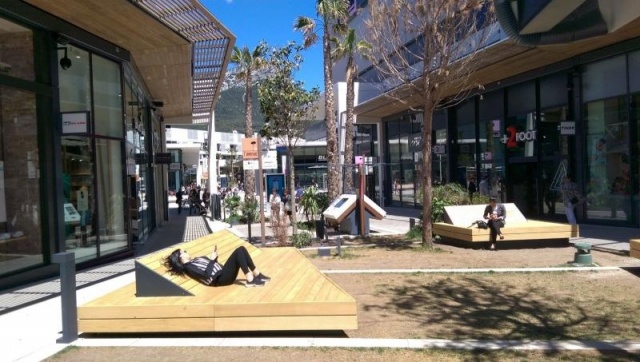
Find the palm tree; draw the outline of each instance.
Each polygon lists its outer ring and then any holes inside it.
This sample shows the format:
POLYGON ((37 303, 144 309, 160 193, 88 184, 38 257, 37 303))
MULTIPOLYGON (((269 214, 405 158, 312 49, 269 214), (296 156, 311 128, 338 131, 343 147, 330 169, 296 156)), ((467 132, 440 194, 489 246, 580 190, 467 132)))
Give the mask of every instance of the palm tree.
POLYGON ((301 16, 297 18, 294 24, 294 29, 301 31, 304 37, 304 46, 308 47, 316 43, 318 39, 316 32, 318 23, 322 25, 325 101, 325 112, 327 133, 328 195, 330 200, 334 200, 339 195, 339 167, 337 137, 337 130, 334 99, 332 73, 331 45, 330 41, 332 34, 343 32, 347 29, 345 25, 348 19, 348 10, 349 4, 348 0, 317 0, 316 5, 317 19, 301 16))
MULTIPOLYGON (((267 45, 262 42, 251 51, 245 46, 241 49, 236 46, 233 50, 230 61, 236 65, 236 79, 244 83, 245 87, 244 101, 245 103, 245 137, 249 138, 253 136, 252 119, 252 99, 253 77, 256 72, 266 67, 267 62, 265 57, 267 50, 267 45)), ((254 171, 245 171, 244 179, 245 189, 245 201, 253 199, 256 191, 255 182, 255 176, 254 171)))
POLYGON ((348 190, 353 189, 353 174, 352 170, 354 155, 353 139, 354 137, 354 112, 355 94, 354 87, 357 70, 357 65, 354 60, 355 53, 359 53, 366 57, 370 52, 372 48, 370 44, 363 40, 356 41, 355 30, 350 28, 348 33, 341 39, 334 37, 331 40, 334 45, 332 52, 332 59, 338 60, 347 57, 346 72, 346 79, 347 87, 346 102, 347 108, 346 112, 345 149, 345 173, 344 177, 345 187, 348 190))

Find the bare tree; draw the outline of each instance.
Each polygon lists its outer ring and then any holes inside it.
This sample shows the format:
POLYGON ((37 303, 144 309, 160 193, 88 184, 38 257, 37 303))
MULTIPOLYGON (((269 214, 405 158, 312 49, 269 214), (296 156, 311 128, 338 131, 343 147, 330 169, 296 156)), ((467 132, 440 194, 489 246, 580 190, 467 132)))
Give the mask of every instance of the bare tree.
POLYGON ((493 1, 487 0, 370 0, 370 17, 366 20, 367 39, 377 51, 374 57, 379 60, 374 65, 380 77, 381 84, 388 90, 385 94, 397 101, 406 102, 407 106, 424 111, 424 122, 422 130, 422 159, 419 167, 423 209, 423 224, 422 245, 429 248, 433 247, 431 214, 432 210, 432 128, 433 114, 436 108, 456 103, 468 95, 469 90, 479 88, 472 78, 473 72, 480 67, 478 55, 495 27, 493 1))
MULTIPOLYGON (((231 62, 236 65, 235 74, 236 79, 244 83, 245 89, 244 99, 245 105, 245 137, 249 138, 253 136, 252 119, 252 93, 254 74, 266 67, 265 55, 267 47, 265 43, 259 43, 251 52, 247 46, 242 48, 234 47, 231 57, 231 62)), ((245 201, 255 198, 255 174, 253 170, 249 170, 244 172, 245 201)))
POLYGON ((262 81, 258 88, 261 112, 266 116, 266 123, 260 132, 261 136, 280 139, 287 147, 287 166, 289 195, 290 195, 288 208, 291 213, 291 222, 293 229, 293 235, 297 234, 297 224, 294 199, 295 189, 294 149, 303 137, 306 130, 313 121, 313 116, 317 109, 317 101, 320 93, 318 88, 314 88, 310 91, 305 90, 303 82, 294 80, 294 74, 299 68, 302 61, 301 48, 294 43, 290 43, 282 48, 273 48, 269 56, 269 65, 272 73, 262 81))
POLYGON ((333 87, 333 83, 331 51, 331 44, 330 40, 332 35, 346 30, 346 23, 348 19, 348 12, 349 2, 345 0, 316 0, 317 19, 301 16, 297 18, 294 24, 294 28, 302 32, 304 36, 304 43, 305 47, 311 46, 317 42, 318 38, 316 31, 318 27, 322 25, 322 33, 325 103, 325 112, 327 132, 328 196, 331 201, 339 196, 339 163, 337 137, 337 127, 333 87))
POLYGON ((334 44, 332 55, 333 59, 337 60, 343 58, 347 58, 346 69, 346 83, 347 87, 346 98, 346 103, 347 107, 346 112, 345 139, 344 183, 347 190, 353 189, 353 175, 352 170, 354 158, 354 147, 353 143, 354 133, 354 112, 355 94, 354 87, 358 69, 354 58, 357 53, 368 56, 372 48, 370 44, 363 40, 356 40, 355 29, 351 29, 341 38, 334 37, 331 39, 334 44))

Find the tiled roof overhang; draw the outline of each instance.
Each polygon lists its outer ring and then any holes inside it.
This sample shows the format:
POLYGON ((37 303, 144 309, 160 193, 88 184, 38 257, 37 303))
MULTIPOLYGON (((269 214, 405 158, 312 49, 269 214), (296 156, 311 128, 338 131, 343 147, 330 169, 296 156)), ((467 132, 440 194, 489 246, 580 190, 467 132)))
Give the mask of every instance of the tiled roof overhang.
POLYGON ((133 60, 154 100, 163 101, 162 113, 167 124, 187 124, 207 122, 212 112, 220 90, 235 40, 233 34, 215 19, 213 15, 196 0, 70 0, 60 1, 38 0, 22 0, 32 5, 129 51, 133 60))

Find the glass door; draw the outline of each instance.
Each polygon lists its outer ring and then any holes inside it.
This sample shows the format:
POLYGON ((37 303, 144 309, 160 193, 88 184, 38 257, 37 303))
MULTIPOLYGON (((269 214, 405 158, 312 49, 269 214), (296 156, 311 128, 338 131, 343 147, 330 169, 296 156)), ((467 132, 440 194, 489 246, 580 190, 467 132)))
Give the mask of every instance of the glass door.
POLYGON ((508 187, 508 199, 515 204, 525 217, 530 217, 535 218, 538 214, 538 193, 539 187, 537 175, 537 164, 533 162, 515 163, 509 165, 508 173, 510 181, 507 183, 508 187))

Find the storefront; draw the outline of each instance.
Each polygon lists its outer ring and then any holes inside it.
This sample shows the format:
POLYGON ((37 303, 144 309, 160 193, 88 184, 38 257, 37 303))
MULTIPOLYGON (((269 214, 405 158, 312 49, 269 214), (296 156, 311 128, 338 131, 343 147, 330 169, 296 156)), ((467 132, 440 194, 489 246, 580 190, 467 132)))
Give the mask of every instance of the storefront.
MULTIPOLYGON (((549 66, 545 71, 534 72, 499 81, 453 107, 438 111, 434 116, 432 166, 434 184, 456 182, 466 186, 470 181, 487 183, 489 192, 505 201, 516 203, 526 217, 565 221, 560 187, 565 175, 571 174, 588 200, 579 207, 580 222, 630 226, 639 226, 639 162, 633 155, 638 153, 640 139, 638 123, 640 119, 640 45, 636 39, 615 47, 617 51, 584 54, 570 66, 566 63, 549 66)), ((421 144, 420 135, 421 115, 408 111, 401 114, 383 118, 383 152, 386 161, 383 187, 387 196, 385 206, 420 207, 419 191, 421 144)))
MULTIPOLYGON (((168 84, 174 79, 151 78, 157 63, 167 60, 159 56, 175 49, 171 56, 186 55, 181 63, 164 65, 188 72, 192 68, 191 42, 127 1, 113 2, 113 9, 97 15, 89 2, 74 2, 74 11, 93 15, 84 28, 61 19, 70 14, 60 12, 64 5, 36 0, 10 0, 0 4, 0 290, 56 274, 59 268, 51 262, 55 253, 70 251, 74 253, 78 269, 131 255, 136 242, 144 241, 166 216, 167 174, 170 166, 154 162, 154 156, 166 149, 164 137, 165 122, 171 118, 192 122, 191 78, 175 82, 175 88, 180 91, 186 84, 186 97, 172 89, 165 94, 177 94, 158 101, 163 92, 153 82, 168 84), (153 31, 153 40, 148 33, 129 33, 127 38, 119 38, 131 48, 111 43, 105 38, 119 36, 118 22, 124 14, 134 19, 138 17, 153 31), (95 24, 109 19, 112 10, 119 15, 109 26, 95 24), (137 47, 145 47, 145 54, 153 59, 133 56, 137 47)), ((227 41, 223 57, 227 57, 230 45, 227 41)))

